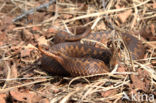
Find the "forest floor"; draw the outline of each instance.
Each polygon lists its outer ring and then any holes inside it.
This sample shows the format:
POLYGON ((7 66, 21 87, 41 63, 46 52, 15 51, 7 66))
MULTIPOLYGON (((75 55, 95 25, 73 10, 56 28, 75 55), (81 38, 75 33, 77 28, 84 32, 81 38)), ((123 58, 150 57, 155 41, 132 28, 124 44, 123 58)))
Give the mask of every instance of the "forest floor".
POLYGON ((0 0, 0 103, 72 103, 103 103, 142 102, 156 102, 156 31, 156 0, 57 0, 52 3, 47 0, 0 0), (82 77, 63 77, 51 75, 40 69, 40 62, 41 54, 37 48, 38 42, 45 44, 51 41, 58 31, 65 30, 69 30, 66 28, 74 28, 75 26, 88 25, 92 24, 93 28, 92 32, 111 30, 119 34, 123 32, 129 33, 134 36, 142 42, 146 50, 143 59, 137 60, 123 59, 128 56, 123 57, 114 70, 106 75, 95 80, 87 80, 87 81, 80 79, 82 77), (40 9, 38 7, 46 3, 50 5, 40 9), (31 9, 32 13, 28 13, 31 9))

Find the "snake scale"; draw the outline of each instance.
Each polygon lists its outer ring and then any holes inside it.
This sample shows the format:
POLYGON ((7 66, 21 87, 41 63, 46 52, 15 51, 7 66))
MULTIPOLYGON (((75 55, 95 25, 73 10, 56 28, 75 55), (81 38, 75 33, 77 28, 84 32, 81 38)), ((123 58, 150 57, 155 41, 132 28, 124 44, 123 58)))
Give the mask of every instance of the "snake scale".
MULTIPOLYGON (((106 44, 106 40, 110 37, 108 36, 110 32, 111 31, 106 31, 94 33, 90 33, 91 29, 88 28, 83 34, 72 36, 67 33, 63 32, 60 32, 55 36, 54 41, 55 44, 46 50, 45 49, 44 47, 39 45, 39 50, 40 50, 42 54, 41 63, 41 69, 43 69, 48 72, 55 75, 69 76, 84 76, 109 72, 110 70, 111 65, 117 60, 115 59, 114 58, 114 49, 108 48, 103 48, 95 47, 95 44, 88 43, 86 44, 81 44, 79 40, 83 38, 92 39, 100 42, 106 44)), ((129 49, 131 53, 132 59, 139 59, 143 58, 145 49, 143 45, 140 40, 139 40, 135 37, 129 34, 122 34, 124 40, 128 49, 129 49)))

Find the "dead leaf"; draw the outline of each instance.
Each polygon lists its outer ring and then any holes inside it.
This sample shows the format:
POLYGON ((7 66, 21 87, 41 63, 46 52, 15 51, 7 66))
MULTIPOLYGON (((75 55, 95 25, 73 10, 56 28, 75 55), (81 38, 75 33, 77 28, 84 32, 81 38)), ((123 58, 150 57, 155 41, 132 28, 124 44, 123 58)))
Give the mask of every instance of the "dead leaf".
POLYGON ((113 90, 110 90, 102 92, 101 93, 102 96, 105 97, 111 96, 117 94, 117 90, 115 89, 111 89, 113 90))
POLYGON ((23 29, 22 33, 21 36, 22 34, 22 39, 26 41, 31 40, 33 39, 33 35, 29 30, 23 29))
POLYGON ((11 94, 12 98, 18 101, 30 103, 33 103, 31 101, 35 98, 33 98, 36 94, 36 93, 28 91, 27 92, 25 91, 26 92, 21 92, 16 89, 11 91, 10 92, 10 96, 11 94))
POLYGON ((44 36, 41 36, 41 37, 37 39, 38 43, 38 44, 43 45, 48 45, 48 41, 46 40, 44 36))
POLYGON ((1 46, 5 43, 2 42, 0 42, 0 46, 1 46))
POLYGON ((49 38, 53 36, 57 33, 58 33, 58 30, 52 27, 51 27, 45 32, 43 32, 43 36, 46 36, 44 37, 49 38))
POLYGON ((5 32, 1 32, 0 30, 0 46, 4 45, 7 38, 6 33, 5 32))
POLYGON ((132 11, 131 9, 126 11, 125 11, 119 14, 118 15, 119 18, 122 23, 126 22, 127 18, 131 15, 132 11))
POLYGON ((156 6, 156 2, 154 4, 153 2, 153 7, 155 10, 156 6))
POLYGON ((153 24, 151 24, 151 31, 154 37, 155 32, 156 34, 155 25, 153 24))
POLYGON ((66 19, 70 19, 74 16, 73 15, 67 14, 63 14, 63 18, 66 19))
MULTIPOLYGON (((56 8, 56 5, 52 5, 48 7, 47 10, 47 11, 53 13, 51 12, 55 12, 56 8)), ((45 18, 45 20, 46 20, 46 19, 45 18)))
POLYGON ((29 21, 33 21, 34 25, 36 23, 41 23, 44 19, 46 13, 44 12, 36 12, 32 15, 28 15, 28 19, 29 21))
POLYGON ((3 15, 2 18, 1 26, 0 27, 0 31, 6 32, 11 31, 12 31, 12 30, 15 26, 15 24, 14 26, 12 20, 13 18, 6 15, 3 15))
POLYGON ((46 98, 45 98, 41 100, 40 99, 39 103, 50 103, 50 101, 46 98))
POLYGON ((11 78, 17 78, 18 74, 17 67, 15 63, 11 66, 11 78))
POLYGON ((40 31, 40 27, 36 26, 35 26, 31 29, 34 31, 40 31))
POLYGON ((36 47, 31 44, 27 44, 29 45, 23 47, 21 51, 21 57, 31 56, 30 55, 31 51, 36 50, 34 49, 38 49, 36 47))
POLYGON ((0 94, 0 103, 6 103, 6 96, 7 98, 6 94, 0 94))
POLYGON ((118 1, 115 6, 116 9, 120 9, 122 7, 119 6, 119 2, 121 1, 118 1))
POLYGON ((150 80, 148 78, 149 74, 144 70, 138 69, 138 75, 132 75, 130 76, 132 81, 132 84, 130 84, 130 88, 133 88, 139 90, 143 90, 145 92, 149 91, 150 85, 150 80))
POLYGON ((56 29, 52 27, 48 29, 48 33, 57 33, 58 32, 57 29, 56 29))
POLYGON ((143 81, 141 81, 139 77, 135 75, 131 75, 131 79, 133 83, 132 82, 132 86, 131 84, 132 88, 135 88, 140 90, 144 90, 145 89, 145 85, 143 81))
POLYGON ((143 27, 140 32, 141 36, 145 39, 151 41, 151 39, 153 35, 149 26, 145 26, 147 27, 143 27))
POLYGON ((117 72, 126 72, 126 70, 127 68, 122 65, 121 64, 117 70, 117 72))
MULTIPOLYGON (((153 61, 152 59, 151 64, 154 66, 156 66, 156 61, 154 60, 153 61)), ((154 68, 154 67, 153 67, 153 68, 154 68)))

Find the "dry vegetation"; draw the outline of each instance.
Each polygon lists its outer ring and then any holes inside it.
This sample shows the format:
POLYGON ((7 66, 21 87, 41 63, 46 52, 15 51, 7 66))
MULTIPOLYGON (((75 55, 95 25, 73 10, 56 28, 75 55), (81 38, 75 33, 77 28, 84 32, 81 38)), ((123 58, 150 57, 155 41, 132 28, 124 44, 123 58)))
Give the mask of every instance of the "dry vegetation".
MULTIPOLYGON (((38 11, 34 8, 38 7, 43 4, 49 2, 49 0, 0 0, 0 103, 58 103, 56 102, 65 103, 95 103, 112 102, 116 103, 125 102, 131 102, 128 100, 122 100, 123 95, 127 94, 133 102, 141 100, 139 96, 143 94, 147 95, 149 100, 153 100, 151 96, 156 97, 156 49, 156 0, 57 0, 52 4, 38 11), (112 30, 112 33, 119 34, 123 32, 127 32, 130 33, 142 41, 147 50, 143 60, 131 60, 127 55, 128 51, 121 51, 121 59, 111 73, 108 73, 104 76, 95 80, 88 80, 84 77, 75 77, 77 78, 65 77, 51 76, 39 68, 40 63, 39 59, 41 55, 36 46, 38 42, 45 44, 53 39, 53 37, 59 30, 67 30, 75 26, 84 25, 92 24, 93 32, 108 30, 112 30), (16 19, 19 15, 24 14, 31 9, 34 9, 34 13, 21 18, 16 19), (132 100, 131 95, 133 94, 138 94, 136 96, 137 100, 132 100)), ((144 102, 147 99, 143 98, 144 102)), ((118 36, 116 40, 120 39, 118 36)))

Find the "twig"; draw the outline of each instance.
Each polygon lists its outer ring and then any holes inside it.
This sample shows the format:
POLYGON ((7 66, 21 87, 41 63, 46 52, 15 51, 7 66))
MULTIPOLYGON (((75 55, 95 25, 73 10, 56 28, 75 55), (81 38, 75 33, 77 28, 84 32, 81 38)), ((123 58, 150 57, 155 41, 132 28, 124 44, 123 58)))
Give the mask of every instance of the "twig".
POLYGON ((9 81, 20 80, 25 80, 38 79, 48 79, 46 78, 50 79, 49 78, 51 79, 53 77, 49 76, 43 76, 39 77, 34 77, 22 78, 16 78, 4 79, 0 79, 0 81, 5 81, 3 80, 7 81, 5 80, 9 81))
POLYGON ((3 89, 0 89, 0 93, 4 93, 14 89, 17 88, 24 87, 25 86, 32 85, 38 83, 44 82, 52 79, 45 79, 47 80, 43 79, 45 80, 40 80, 36 81, 23 84, 11 87, 3 89))
POLYGON ((67 20, 63 21, 66 23, 77 20, 90 17, 95 17, 100 16, 105 14, 116 13, 114 12, 119 12, 127 10, 132 9, 136 7, 142 6, 143 5, 150 1, 151 0, 147 0, 137 5, 135 5, 131 7, 125 8, 115 9, 111 9, 109 10, 96 13, 88 14, 77 17, 67 20))
POLYGON ((32 9, 19 16, 12 20, 14 22, 18 21, 19 20, 20 20, 28 15, 35 13, 34 12, 39 10, 43 8, 47 8, 52 4, 54 4, 52 3, 56 0, 51 0, 47 3, 43 4, 38 7, 32 9))

